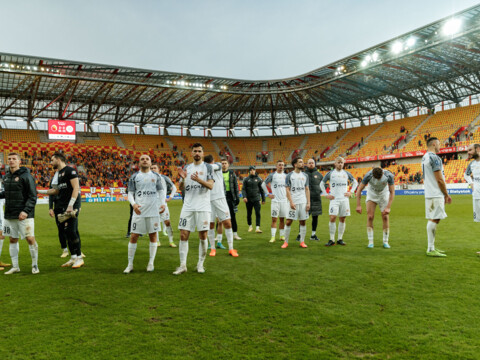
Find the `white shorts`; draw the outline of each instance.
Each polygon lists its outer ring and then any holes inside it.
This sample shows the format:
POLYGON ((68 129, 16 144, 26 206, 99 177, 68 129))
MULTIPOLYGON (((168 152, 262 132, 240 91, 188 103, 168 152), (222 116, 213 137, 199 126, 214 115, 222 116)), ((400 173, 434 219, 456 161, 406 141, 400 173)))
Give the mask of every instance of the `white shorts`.
POLYGON ((366 202, 371 201, 375 203, 379 206, 381 212, 383 212, 387 206, 388 204, 389 197, 389 193, 388 193, 384 195, 370 194, 367 192, 366 202))
POLYGON ((3 231, 4 217, 4 207, 3 209, 4 202, 0 202, 0 227, 1 231, 3 231))
POLYGON ((426 219, 433 220, 439 220, 444 219, 448 216, 447 215, 445 211, 445 201, 443 197, 441 198, 425 198, 426 219))
POLYGON ((274 218, 283 218, 287 217, 287 215, 290 209, 289 203, 287 201, 283 202, 278 202, 272 201, 271 204, 271 217, 274 218))
POLYGON ((165 208, 164 212, 160 214, 160 218, 162 222, 164 221, 168 221, 170 220, 170 216, 169 209, 167 204, 165 204, 165 208))
POLYGON ((140 217, 133 213, 130 232, 136 234, 140 234, 142 235, 147 234, 151 234, 159 231, 160 216, 146 217, 140 217))
POLYGON ((287 219, 296 220, 306 220, 309 218, 309 214, 307 210, 306 209, 306 204, 295 204, 296 208, 296 210, 291 209, 289 205, 289 210, 287 214, 287 219))
POLYGON ((473 212, 474 222, 480 222, 480 199, 473 199, 473 212))
POLYGON ((8 236, 15 239, 30 237, 34 236, 34 218, 28 218, 21 221, 17 219, 4 219, 3 234, 4 236, 8 236))
POLYGON ((210 222, 214 222, 217 217, 221 223, 222 222, 231 218, 229 208, 225 198, 222 198, 211 201, 211 213, 210 222))
POLYGON ((350 216, 350 202, 348 198, 347 199, 337 200, 331 200, 329 206, 329 215, 333 216, 344 217, 350 216))
POLYGON ((186 230, 190 232, 194 232, 195 228, 199 231, 209 231, 210 221, 210 212, 206 211, 183 211, 182 209, 180 216, 179 224, 178 229, 181 230, 186 230))

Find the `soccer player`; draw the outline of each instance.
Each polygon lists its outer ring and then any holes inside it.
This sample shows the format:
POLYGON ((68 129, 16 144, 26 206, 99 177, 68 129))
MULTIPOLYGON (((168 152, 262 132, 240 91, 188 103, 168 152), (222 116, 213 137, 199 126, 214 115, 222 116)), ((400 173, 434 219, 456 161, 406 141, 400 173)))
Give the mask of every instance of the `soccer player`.
POLYGON ((262 205, 265 204, 265 194, 261 186, 262 180, 256 173, 256 166, 249 166, 249 176, 244 179, 242 189, 243 200, 246 204, 247 212, 247 222, 249 226, 248 232, 253 232, 252 219, 252 210, 255 209, 256 225, 255 233, 262 233, 262 230, 260 229, 261 213, 260 197, 262 201, 262 205))
POLYGON ((192 155, 194 162, 189 164, 183 169, 179 168, 178 173, 181 178, 179 186, 180 190, 185 192, 184 201, 179 220, 180 240, 179 247, 180 265, 172 274, 177 275, 187 272, 187 258, 189 245, 188 240, 191 232, 195 231, 195 227, 199 233, 199 258, 196 269, 198 273, 205 273, 204 263, 208 246, 207 233, 209 229, 211 207, 210 198, 210 191, 213 189, 214 183, 212 166, 203 162, 203 146, 199 143, 192 144, 192 155))
MULTIPOLYGON (((151 170, 155 173, 160 174, 162 184, 162 188, 165 189, 167 196, 170 196, 165 199, 165 209, 160 215, 160 219, 164 224, 164 228, 166 229, 169 240, 169 246, 173 248, 177 247, 173 241, 173 231, 171 226, 169 209, 167 202, 169 202, 177 192, 177 189, 175 185, 171 180, 171 179, 164 175, 159 173, 158 165, 152 164, 151 170)), ((158 239, 158 246, 160 246, 160 240, 158 239)), ((158 233, 156 237, 158 238, 158 233)))
POLYGON ((428 247, 425 255, 435 257, 446 257, 446 254, 441 250, 435 248, 435 243, 436 229, 439 222, 447 217, 445 210, 445 203, 450 204, 452 200, 447 191, 443 170, 442 160, 437 154, 440 149, 440 142, 437 137, 432 137, 427 140, 427 152, 422 159, 422 165, 424 181, 425 200, 427 224, 428 247))
POLYGON ((81 197, 79 196, 80 188, 77 171, 73 168, 66 165, 66 159, 63 153, 57 152, 51 156, 51 163, 53 167, 57 172, 56 176, 52 179, 52 188, 48 190, 39 190, 38 193, 46 194, 50 196, 55 195, 55 208, 54 212, 57 219, 57 226, 63 237, 67 241, 71 256, 70 260, 63 264, 62 267, 72 267, 72 269, 78 269, 84 265, 84 261, 82 256, 80 240, 78 234, 78 220, 81 197), (73 215, 64 221, 60 220, 59 215, 63 216, 64 214, 73 215))
POLYGON ((160 215, 165 209, 165 191, 162 185, 161 176, 150 170, 151 166, 151 158, 145 154, 140 156, 139 166, 141 170, 131 176, 128 183, 128 199, 133 208, 134 213, 132 217, 132 222, 130 231, 131 235, 128 247, 128 265, 124 271, 127 274, 133 272, 133 263, 138 241, 139 235, 143 235, 148 233, 150 242, 149 245, 149 261, 147 267, 147 272, 152 272, 154 269, 154 262, 157 250, 157 232, 159 231, 160 215))
POLYGON ((275 240, 277 229, 277 220, 280 219, 279 226, 280 240, 285 240, 285 218, 290 208, 286 193, 286 178, 287 176, 284 172, 285 164, 282 160, 278 160, 276 166, 276 171, 269 174, 266 179, 262 184, 262 188, 271 200, 271 215, 272 219, 271 228, 271 236, 270 243, 276 242, 275 240), (268 192, 267 185, 271 188, 272 192, 270 195, 268 192))
POLYGON ((341 157, 337 157, 334 164, 335 168, 327 173, 320 184, 321 191, 323 196, 330 200, 329 209, 330 220, 329 225, 330 240, 324 246, 331 246, 335 245, 336 222, 337 216, 339 219, 337 245, 346 245, 343 239, 346 225, 345 222, 347 216, 350 216, 350 206, 349 199, 354 193, 358 185, 358 183, 351 173, 344 170, 344 159, 341 157), (327 182, 329 182, 330 188, 330 193, 327 193, 325 187, 327 182), (348 190, 349 182, 351 186, 351 191, 348 190))
MULTIPOLYGON (((209 255, 214 256, 216 255, 215 242, 215 219, 218 218, 220 227, 221 224, 224 227, 228 245, 229 255, 233 257, 238 257, 238 253, 233 246, 233 234, 229 208, 226 200, 224 179, 222 173, 222 167, 220 163, 213 163, 213 155, 208 155, 204 157, 204 162, 211 165, 213 172, 214 186, 210 193, 211 209, 210 228, 208 232, 208 236, 210 243, 211 251, 209 255)), ((220 242, 217 244, 217 248, 224 249, 226 248, 220 242)), ((221 238, 222 231, 221 228, 217 231, 221 238)))
POLYGON ((38 247, 34 235, 34 213, 37 197, 35 182, 29 170, 25 167, 20 167, 21 162, 20 155, 16 153, 9 153, 8 158, 9 169, 6 173, 4 179, 4 190, 0 192, 0 198, 5 200, 5 215, 3 231, 3 235, 9 236, 10 248, 9 248, 12 261, 12 268, 4 274, 8 275, 20 272, 18 259, 19 249, 18 241, 20 237, 25 239, 28 243, 32 261, 32 274, 39 274, 38 261, 38 247))
MULTIPOLYGON (((4 212, 4 207, 5 201, 4 199, 0 199, 0 257, 1 255, 4 241, 5 237, 3 234, 4 212)), ((12 265, 10 264, 4 263, 0 260, 0 271, 4 270, 5 267, 8 267, 12 265)), ((0 191, 4 191, 3 181, 0 174, 0 191)), ((0 164, 1 166, 1 162, 0 160, 0 164)))
POLYGON ((305 243, 306 229, 306 221, 309 217, 310 203, 310 198, 308 182, 308 176, 303 172, 304 166, 302 158, 296 158, 292 160, 292 166, 294 167, 294 171, 290 172, 286 177, 285 184, 286 182, 286 195, 291 208, 288 210, 285 231, 285 241, 281 248, 287 248, 291 227, 293 220, 299 220, 300 226, 300 247, 304 248, 308 247, 305 243))
POLYGON ((238 228, 236 218, 236 213, 238 210, 238 206, 240 201, 239 194, 238 182, 237 177, 234 171, 229 169, 229 163, 227 159, 222 159, 222 172, 224 180, 225 186, 225 190, 226 198, 230 213, 234 240, 241 240, 237 232, 238 228))
POLYGON ((315 160, 312 158, 307 160, 307 168, 305 172, 309 178, 310 204, 310 208, 309 213, 312 217, 312 231, 311 235, 310 240, 319 241, 318 237, 316 235, 316 231, 318 224, 318 216, 322 214, 322 208, 321 195, 320 184, 323 179, 323 175, 317 169, 315 160))
POLYGON ((374 248, 374 232, 373 225, 376 207, 378 205, 382 214, 383 226, 383 247, 389 250, 389 215, 391 210, 391 206, 395 196, 394 175, 390 171, 375 167, 365 175, 356 192, 357 206, 356 210, 360 215, 362 212, 361 199, 362 191, 368 184, 367 191, 366 205, 367 211, 367 226, 368 248, 374 248))
MULTIPOLYGON (((464 177, 466 181, 470 184, 472 189, 473 203, 473 214, 474 222, 480 222, 480 144, 472 144, 468 146, 468 158, 473 159, 469 164, 465 173, 464 177)), ((480 251, 476 253, 480 255, 480 251)))

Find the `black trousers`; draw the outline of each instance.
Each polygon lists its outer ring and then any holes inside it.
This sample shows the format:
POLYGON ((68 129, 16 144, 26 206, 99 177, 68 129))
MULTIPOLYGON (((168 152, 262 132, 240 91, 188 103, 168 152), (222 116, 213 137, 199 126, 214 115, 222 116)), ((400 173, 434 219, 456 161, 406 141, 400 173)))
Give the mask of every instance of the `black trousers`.
POLYGON ((257 201, 249 201, 246 203, 247 211, 247 222, 250 227, 252 224, 252 210, 255 209, 256 225, 256 226, 260 226, 261 214, 261 205, 259 200, 257 201))
POLYGON ((65 238, 63 229, 61 227, 62 224, 59 223, 57 216, 58 215, 54 212, 55 221, 57 226, 58 232, 58 236, 60 244, 62 249, 66 249, 67 247, 67 239, 65 238))
POLYGON ((71 255, 81 256, 82 252, 81 251, 81 244, 78 229, 78 219, 80 211, 77 212, 76 218, 71 218, 66 221, 60 224, 57 219, 57 215, 65 211, 62 209, 55 209, 54 211, 58 229, 59 234, 59 238, 63 237, 67 243, 71 255))
POLYGON ((226 200, 227 200, 227 204, 229 208, 230 216, 231 216, 232 230, 234 233, 237 232, 238 228, 236 219, 235 206, 233 199, 233 198, 230 193, 227 193, 226 200))
POLYGON ((127 234, 130 235, 131 224, 132 220, 133 212, 133 208, 131 204, 130 205, 130 215, 128 223, 127 234))

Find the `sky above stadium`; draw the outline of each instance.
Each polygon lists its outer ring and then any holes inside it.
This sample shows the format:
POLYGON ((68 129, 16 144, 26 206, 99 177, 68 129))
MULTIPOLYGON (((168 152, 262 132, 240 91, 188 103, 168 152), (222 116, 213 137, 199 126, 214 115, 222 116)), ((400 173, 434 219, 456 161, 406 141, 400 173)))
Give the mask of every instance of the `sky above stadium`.
POLYGON ((85 0, 79 1, 49 0, 45 1, 20 0, 1 2, 0 52, 46 57, 175 72, 254 80, 277 79, 303 74, 454 13, 477 4, 479 0, 382 0, 230 0, 183 0, 179 1, 149 0, 136 1, 116 0, 85 0))

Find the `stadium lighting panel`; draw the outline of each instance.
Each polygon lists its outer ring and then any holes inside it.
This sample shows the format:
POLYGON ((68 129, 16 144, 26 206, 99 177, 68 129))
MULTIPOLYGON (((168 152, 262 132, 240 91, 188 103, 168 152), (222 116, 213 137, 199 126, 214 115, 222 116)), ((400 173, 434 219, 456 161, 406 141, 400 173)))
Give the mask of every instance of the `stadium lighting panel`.
POLYGON ((407 40, 406 45, 410 48, 414 46, 416 42, 416 38, 415 37, 411 37, 407 40))
POLYGON ((393 43, 392 47, 392 51, 395 55, 396 54, 400 53, 403 49, 403 44, 399 41, 395 41, 397 42, 393 43))
POLYGON ((442 29, 442 33, 447 36, 453 35, 460 31, 462 23, 461 19, 455 18, 450 18, 444 25, 442 29))

